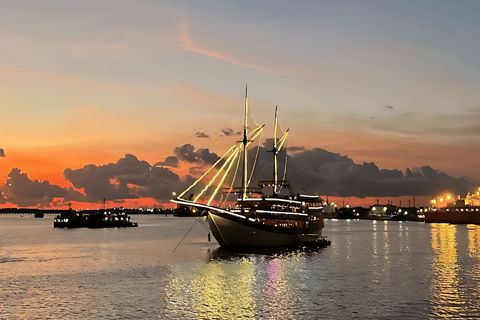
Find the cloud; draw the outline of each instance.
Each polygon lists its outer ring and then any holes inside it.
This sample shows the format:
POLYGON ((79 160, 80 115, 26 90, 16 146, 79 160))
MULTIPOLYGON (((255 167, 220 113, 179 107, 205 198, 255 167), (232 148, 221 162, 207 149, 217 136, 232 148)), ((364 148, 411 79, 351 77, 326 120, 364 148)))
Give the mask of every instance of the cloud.
MULTIPOLYGON (((300 151, 288 157, 287 178, 295 191, 297 192, 303 189, 310 193, 316 193, 322 195, 335 195, 345 197, 351 196, 366 197, 372 196, 385 197, 408 195, 423 196, 433 196, 448 189, 455 194, 463 194, 476 189, 477 182, 465 177, 456 178, 434 169, 429 166, 416 167, 405 171, 381 169, 373 162, 360 164, 353 163, 353 159, 318 148, 300 151)), ((270 179, 273 170, 271 162, 271 153, 266 152, 270 148, 260 147, 257 163, 258 173, 257 180, 270 179)), ((283 172, 285 155, 278 157, 279 165, 279 172, 283 172)))
POLYGON ((153 166, 161 166, 178 167, 179 161, 177 157, 173 156, 170 156, 164 159, 166 160, 163 162, 158 162, 153 166))
POLYGON ((243 133, 241 132, 234 132, 234 130, 230 128, 224 128, 220 131, 222 131, 222 135, 225 136, 241 135, 243 133))
POLYGON ((65 178, 73 184, 75 188, 84 189, 86 201, 91 202, 98 202, 104 199, 111 200, 121 199, 152 198, 162 201, 168 201, 171 197, 172 192, 185 189, 187 185, 177 175, 166 168, 153 166, 145 161, 140 161, 134 155, 128 154, 123 158, 119 159, 117 163, 113 163, 97 166, 92 164, 76 170, 68 169, 63 170, 65 178))
POLYGON ((208 135, 201 131, 197 131, 196 133, 196 137, 199 138, 209 138, 209 135, 208 135))
POLYGON ((202 164, 212 164, 220 157, 214 153, 210 153, 208 149, 197 149, 195 152, 195 147, 190 144, 186 144, 180 147, 177 147, 173 150, 175 155, 179 160, 184 161, 191 163, 202 164))
POLYGON ((293 152, 297 152, 306 150, 305 149, 305 147, 288 147, 287 150, 293 152))
POLYGON ((178 41, 184 49, 214 58, 226 61, 236 65, 252 68, 269 72, 273 72, 277 73, 276 71, 272 70, 245 62, 229 56, 216 52, 198 47, 190 37, 190 34, 188 29, 188 25, 187 21, 182 21, 179 26, 179 34, 178 41))
POLYGON ((0 157, 6 157, 6 156, 3 149, 0 148, 0 157))
POLYGON ((56 198, 63 198, 63 201, 85 201, 85 196, 72 188, 62 188, 56 185, 52 185, 47 181, 29 180, 27 173, 21 173, 21 170, 17 168, 13 168, 7 176, 7 180, 5 184, 0 187, 0 203, 14 203, 21 207, 32 206, 44 206, 50 204, 56 198))
POLYGON ((233 129, 229 128, 223 128, 222 131, 223 135, 228 136, 234 135, 232 134, 234 133, 233 129))
MULTIPOLYGON (((153 166, 145 161, 138 160, 134 155, 126 155, 115 163, 104 165, 87 165, 80 169, 64 169, 64 176, 75 188, 84 190, 84 195, 72 188, 62 188, 47 181, 30 180, 26 174, 15 168, 7 175, 7 181, 0 189, 0 203, 14 203, 19 206, 58 205, 69 201, 82 202, 100 202, 104 199, 121 203, 125 199, 153 198, 161 202, 169 201, 173 192, 183 191, 196 179, 191 176, 197 176, 205 171, 205 165, 214 163, 219 157, 214 153, 210 153, 208 149, 196 149, 190 143, 174 149, 175 156, 171 156, 153 166), (178 175, 159 165, 178 165, 180 161, 191 163, 190 174, 182 181, 178 175)), ((297 152, 288 156, 287 177, 295 192, 303 191, 324 195, 368 197, 390 197, 406 195, 413 196, 434 196, 447 190, 455 194, 464 194, 477 188, 478 182, 465 177, 458 178, 450 176, 429 166, 408 168, 404 171, 381 169, 373 162, 357 164, 345 155, 336 154, 319 148, 312 149, 296 148, 297 152)), ((258 180, 271 180, 272 170, 271 154, 266 147, 260 147, 257 163, 258 170, 254 178, 258 180)), ((282 172, 286 153, 280 153, 278 160, 278 172, 282 172)), ((253 157, 256 152, 254 147, 251 151, 253 157)), ((254 186, 259 181, 252 181, 254 186)))
POLYGON ((194 166, 194 167, 189 168, 189 171, 190 175, 197 176, 198 176, 204 173, 205 172, 205 168, 203 167, 194 166))

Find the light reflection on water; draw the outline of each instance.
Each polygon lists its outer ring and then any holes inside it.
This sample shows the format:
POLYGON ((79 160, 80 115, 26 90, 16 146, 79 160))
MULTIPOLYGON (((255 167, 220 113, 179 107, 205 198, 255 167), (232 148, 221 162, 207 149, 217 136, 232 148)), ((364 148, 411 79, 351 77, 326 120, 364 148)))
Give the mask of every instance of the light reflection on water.
POLYGON ((464 318, 480 317, 480 308, 478 300, 479 294, 479 254, 480 249, 479 242, 480 228, 474 225, 460 226, 445 224, 432 224, 431 235, 432 233, 432 249, 436 255, 432 263, 433 272, 434 276, 432 280, 432 304, 434 308, 434 316, 439 318, 466 317, 464 318), (460 247, 459 243, 465 241, 469 242, 467 243, 468 254, 464 256, 458 254, 464 249, 460 247))
POLYGON ((297 319, 293 312, 299 299, 299 291, 306 286, 298 278, 302 278, 308 281, 308 272, 303 268, 305 253, 301 251, 297 252, 289 252, 278 255, 237 254, 219 249, 213 251, 206 259, 205 264, 189 264, 174 266, 172 273, 172 278, 166 289, 167 301, 167 313, 170 318, 182 319, 192 317, 203 319, 228 319, 249 318, 254 319, 261 315, 270 319, 297 319))
POLYGON ((333 241, 330 246, 314 250, 270 250, 259 252, 231 252, 219 248, 215 242, 209 243, 204 228, 196 226, 182 244, 172 252, 194 220, 187 218, 134 216, 140 228, 89 230, 60 230, 52 228, 50 217, 38 220, 18 217, 0 217, 0 318, 13 319, 48 318, 79 318, 231 319, 243 318, 252 319, 333 319, 356 318, 362 319, 449 318, 476 318, 480 313, 480 226, 383 221, 325 221, 324 233, 333 241))

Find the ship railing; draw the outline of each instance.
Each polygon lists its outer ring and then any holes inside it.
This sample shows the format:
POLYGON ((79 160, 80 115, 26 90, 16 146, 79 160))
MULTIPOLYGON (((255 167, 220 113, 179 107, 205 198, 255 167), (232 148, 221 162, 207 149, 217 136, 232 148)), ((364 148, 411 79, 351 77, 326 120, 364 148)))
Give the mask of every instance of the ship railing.
POLYGON ((273 181, 275 180, 265 180, 263 181, 259 181, 259 184, 257 184, 261 187, 272 187, 276 186, 281 187, 290 187, 289 181, 285 180, 273 181))
POLYGON ((259 187, 248 187, 244 188, 240 187, 233 187, 231 188, 224 188, 223 192, 229 194, 233 193, 234 194, 244 194, 242 193, 251 194, 263 194, 262 189, 259 187))

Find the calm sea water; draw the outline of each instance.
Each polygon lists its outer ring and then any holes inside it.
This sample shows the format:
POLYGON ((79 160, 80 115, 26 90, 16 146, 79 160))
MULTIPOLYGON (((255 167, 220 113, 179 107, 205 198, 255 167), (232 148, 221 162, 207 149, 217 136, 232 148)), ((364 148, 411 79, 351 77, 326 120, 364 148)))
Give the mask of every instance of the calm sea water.
POLYGON ((0 319, 90 319, 101 318, 124 319, 237 319, 242 318, 263 319, 395 319, 480 318, 480 227, 471 225, 428 224, 412 222, 334 221, 326 219, 324 233, 333 243, 322 249, 252 253, 236 253, 220 250, 216 241, 207 242, 207 232, 196 219, 158 216, 132 216, 140 227, 125 229, 53 229, 53 216, 38 219, 26 216, 0 216, 0 319), (191 231, 174 251, 181 239, 192 226, 191 231))

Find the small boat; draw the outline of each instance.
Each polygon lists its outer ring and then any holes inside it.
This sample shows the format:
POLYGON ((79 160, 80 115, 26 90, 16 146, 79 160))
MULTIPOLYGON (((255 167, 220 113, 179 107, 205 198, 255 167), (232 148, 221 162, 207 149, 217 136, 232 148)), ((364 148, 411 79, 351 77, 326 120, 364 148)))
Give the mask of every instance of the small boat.
POLYGON ((326 245, 330 243, 326 237, 322 237, 322 230, 324 226, 322 211, 322 199, 316 195, 302 195, 298 193, 294 193, 288 181, 277 179, 277 156, 284 144, 288 133, 288 129, 279 140, 277 134, 278 122, 277 109, 275 109, 273 144, 273 180, 260 181, 256 187, 251 185, 252 173, 255 169, 255 160, 252 170, 248 173, 248 148, 257 137, 262 133, 264 125, 256 127, 249 132, 247 120, 249 111, 247 89, 245 95, 245 109, 243 125, 243 140, 229 149, 224 155, 193 184, 172 201, 183 207, 188 206, 206 214, 210 230, 221 247, 271 247, 303 245, 326 245), (237 187, 233 186, 237 177, 238 167, 242 167, 241 186, 237 187), (199 187, 199 193, 191 194, 187 201, 183 196, 191 192, 199 187), (271 188, 271 195, 265 195, 264 188, 271 188), (235 199, 227 201, 233 195, 235 199))
POLYGON ((44 218, 44 213, 40 211, 36 211, 38 212, 35 212, 34 217, 37 218, 44 218))
POLYGON ((137 227, 138 223, 133 223, 130 218, 125 212, 121 211, 112 212, 104 210, 99 210, 87 212, 70 210, 63 212, 54 219, 54 228, 109 228, 137 227))

